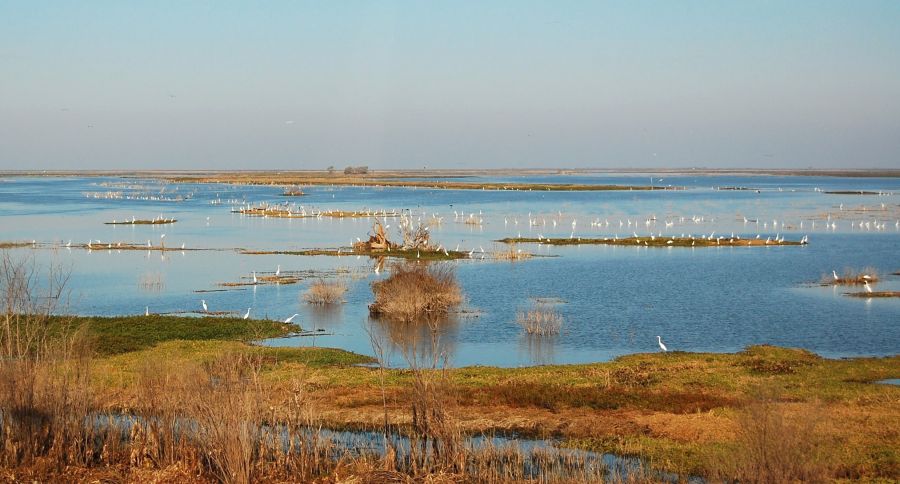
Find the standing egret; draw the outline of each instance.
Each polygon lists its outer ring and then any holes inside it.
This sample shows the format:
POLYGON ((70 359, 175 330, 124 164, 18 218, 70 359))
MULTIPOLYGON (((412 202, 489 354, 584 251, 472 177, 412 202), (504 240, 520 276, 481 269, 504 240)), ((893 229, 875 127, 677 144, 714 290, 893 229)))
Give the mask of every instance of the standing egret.
POLYGON ((149 316, 149 306, 146 306, 145 309, 145 316, 149 316))
POLYGON ((246 320, 249 319, 251 310, 253 308, 248 308, 247 312, 244 314, 242 319, 246 320))
POLYGON ((275 274, 277 276, 281 275, 280 274, 280 265, 281 264, 277 265, 277 268, 275 274))
POLYGON ((204 312, 208 312, 208 309, 206 301, 202 299, 201 301, 202 307, 204 312))
POLYGON ((866 281, 864 282, 864 286, 865 288, 867 293, 871 293, 873 292, 870 285, 868 281, 866 281))
POLYGON ((661 337, 659 336, 657 336, 658 340, 658 344, 660 348, 663 352, 667 352, 668 350, 665 344, 661 341, 661 337))
POLYGON ((295 313, 295 314, 288 318, 284 320, 284 323, 291 323, 296 316, 298 316, 299 315, 295 313))
POLYGON ((252 274, 253 284, 257 284, 258 282, 258 280, 255 271, 253 271, 252 274))
POLYGON ((833 273, 833 277, 834 281, 838 282, 840 278, 838 276, 835 270, 833 270, 832 273, 833 273))

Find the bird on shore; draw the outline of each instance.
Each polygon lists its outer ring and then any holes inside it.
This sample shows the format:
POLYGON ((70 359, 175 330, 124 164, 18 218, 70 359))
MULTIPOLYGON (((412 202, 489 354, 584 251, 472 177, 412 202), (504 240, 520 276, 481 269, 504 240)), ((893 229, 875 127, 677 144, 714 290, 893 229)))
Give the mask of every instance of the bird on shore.
POLYGON ((657 336, 658 340, 658 344, 662 352, 667 352, 668 350, 665 344, 661 341, 661 337, 659 336, 657 336))
POLYGON ((839 281, 839 277, 834 269, 832 272, 833 273, 833 277, 834 281, 839 281))
POLYGON ((864 281, 864 286, 866 290, 866 292, 871 294, 873 292, 870 285, 868 281, 864 281))
POLYGON ((204 312, 208 312, 208 309, 206 301, 202 299, 201 302, 202 307, 204 312))
POLYGON ((291 323, 295 317, 299 315, 295 313, 295 314, 284 320, 284 323, 291 323))
POLYGON ((255 271, 254 272, 253 270, 252 275, 253 284, 257 284, 258 282, 258 280, 255 271))
POLYGON ((145 309, 145 316, 149 316, 149 306, 146 306, 145 309))
POLYGON ((280 265, 281 264, 277 265, 277 268, 275 274, 277 276, 279 276, 281 271, 280 269, 280 265))
POLYGON ((244 314, 242 319, 247 320, 245 319, 249 319, 251 310, 253 308, 248 308, 247 312, 244 314))

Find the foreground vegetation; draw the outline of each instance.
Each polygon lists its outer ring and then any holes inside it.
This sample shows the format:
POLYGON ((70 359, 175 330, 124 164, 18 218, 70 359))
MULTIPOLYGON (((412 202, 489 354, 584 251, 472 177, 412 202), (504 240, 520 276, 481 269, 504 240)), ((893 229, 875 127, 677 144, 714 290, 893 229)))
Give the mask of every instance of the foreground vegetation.
MULTIPOLYGON (((135 316, 111 318, 48 316, 57 312, 66 277, 51 274, 46 285, 37 286, 27 267, 4 260, 0 272, 0 473, 11 481, 247 482, 264 481, 373 482, 503 482, 527 480, 546 482, 592 482, 619 478, 574 457, 510 447, 473 447, 462 438, 466 434, 497 433, 556 439, 564 446, 641 457, 648 467, 627 477, 636 482, 658 482, 657 469, 719 481, 766 482, 900 479, 900 387, 875 383, 900 376, 900 357, 829 360, 799 349, 755 346, 734 354, 682 353, 634 354, 603 363, 515 368, 477 367, 450 369, 439 363, 447 354, 430 325, 415 333, 407 323, 385 320, 371 323, 372 347, 377 359, 332 349, 259 347, 247 341, 288 334, 297 327, 271 321, 161 316, 135 316), (384 438, 385 453, 339 447, 321 429, 367 429, 384 438), (378 362, 389 348, 403 356, 407 369, 359 365, 378 362), (408 435, 409 445, 394 445, 388 436, 408 435)), ((391 275, 417 270, 409 266, 391 275)))
MULTIPOLYGON (((258 322, 240 330, 238 320, 148 317, 80 318, 72 322, 87 324, 96 357, 70 359, 62 366, 88 378, 67 391, 86 392, 82 411, 166 415, 199 403, 190 396, 202 391, 207 406, 195 409, 208 425, 220 418, 223 432, 240 429, 240 421, 225 419, 226 414, 248 412, 256 419, 289 423, 303 415, 304 425, 366 429, 414 432, 424 424, 410 410, 426 404, 426 415, 440 417, 424 435, 445 443, 468 433, 494 432, 559 439, 565 446, 643 457, 652 468, 717 479, 758 475, 818 478, 900 479, 899 387, 872 383, 900 375, 900 357, 829 360, 801 350, 760 346, 735 354, 636 354, 605 363, 509 369, 480 367, 447 370, 414 366, 407 371, 354 366, 372 359, 338 350, 311 348, 261 348, 241 342, 259 335, 259 325, 271 334, 283 330, 274 323, 258 322), (238 396, 228 399, 207 383, 212 374, 238 396), (765 452, 791 457, 789 462, 773 462, 765 452), (215 322, 224 323, 220 331, 211 329, 215 322)), ((65 461, 71 470, 93 478, 104 476, 133 480, 201 474, 206 480, 239 481, 215 474, 211 463, 197 457, 199 448, 165 435, 166 429, 143 428, 139 448, 149 456, 133 467, 126 459, 65 461), (150 438, 161 440, 162 448, 148 447, 150 438)), ((340 470, 319 454, 322 468, 301 470, 280 459, 254 454, 246 474, 257 479, 306 475, 309 479, 335 472, 372 479, 384 461, 346 461, 340 470)), ((7 448, 6 469, 19 477, 52 476, 61 469, 52 455, 39 459, 12 459, 7 448)), ((402 468, 401 474, 452 471, 426 465, 423 469, 402 468)), ((205 445, 229 447, 228 438, 210 436, 205 445)), ((59 411, 70 412, 82 407, 63 407, 59 411)))

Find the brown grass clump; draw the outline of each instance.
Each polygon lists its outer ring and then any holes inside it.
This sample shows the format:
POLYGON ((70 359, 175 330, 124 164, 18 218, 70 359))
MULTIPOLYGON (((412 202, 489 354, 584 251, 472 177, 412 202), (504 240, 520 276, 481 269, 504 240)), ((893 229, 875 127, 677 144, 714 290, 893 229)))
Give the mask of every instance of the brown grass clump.
POLYGON ((496 248, 493 254, 495 259, 500 260, 517 261, 530 259, 533 255, 518 248, 517 248, 516 244, 510 244, 503 248, 496 248))
POLYGON ((562 315, 555 309, 554 305, 544 302, 535 302, 528 310, 520 310, 517 314, 517 322, 529 335, 540 336, 549 336, 559 334, 563 321, 562 315))
POLYGON ((828 285, 861 285, 867 282, 871 283, 875 283, 879 281, 879 276, 877 270, 870 266, 858 271, 851 268, 846 268, 842 274, 839 274, 836 280, 833 274, 827 274, 822 276, 822 283, 828 285))
POLYGON ((303 297, 306 302, 310 304, 319 304, 323 305, 341 303, 343 296, 347 290, 347 285, 341 281, 327 281, 323 279, 319 279, 311 284, 307 292, 303 297))
POLYGON ((425 316, 443 316, 462 302, 462 293, 450 266, 442 265, 427 265, 411 263, 394 265, 389 278, 373 283, 372 287, 375 297, 375 302, 368 307, 373 315, 406 322, 413 322, 425 316))

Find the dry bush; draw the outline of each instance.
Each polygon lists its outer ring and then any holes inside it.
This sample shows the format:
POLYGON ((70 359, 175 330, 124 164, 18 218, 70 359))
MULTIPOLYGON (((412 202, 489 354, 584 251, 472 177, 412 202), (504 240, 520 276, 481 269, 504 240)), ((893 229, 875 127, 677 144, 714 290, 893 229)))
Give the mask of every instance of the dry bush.
POLYGON ((93 442, 101 438, 84 420, 93 407, 89 370, 89 351, 82 331, 71 326, 71 321, 54 315, 65 296, 68 273, 52 265, 44 273, 30 259, 14 260, 6 253, 0 259, 0 292, 2 296, 0 322, 0 425, 0 455, 5 466, 12 467, 46 461, 59 469, 67 465, 85 465, 97 459, 93 442))
POLYGON ((554 305, 544 302, 534 302, 531 307, 525 310, 520 310, 517 314, 517 323, 524 329, 527 334, 537 336, 549 336, 559 334, 563 321, 562 315, 556 309, 554 305))
POLYGON ((390 277, 372 284, 375 300, 368 308, 373 315, 403 322, 414 322, 426 317, 441 317, 462 302, 462 294, 451 267, 447 265, 428 265, 412 263, 401 263, 392 267, 390 277))
POLYGON ((749 483, 825 482, 832 474, 828 457, 824 451, 823 440, 816 428, 820 419, 819 415, 809 413, 789 415, 772 396, 762 396, 745 408, 738 418, 739 426, 737 444, 728 459, 718 459, 712 466, 717 477, 749 483))
POLYGON ((334 304, 342 302, 342 298, 347 290, 347 285, 342 281, 327 281, 322 278, 312 283, 303 297, 306 302, 312 304, 334 304))
POLYGON ((531 258, 532 254, 519 249, 516 244, 508 244, 503 247, 498 248, 493 251, 493 255, 495 259, 500 260, 516 261, 521 260, 526 260, 531 258))

